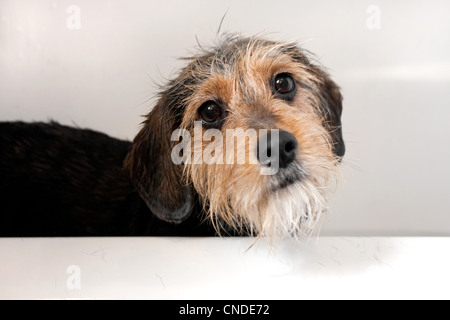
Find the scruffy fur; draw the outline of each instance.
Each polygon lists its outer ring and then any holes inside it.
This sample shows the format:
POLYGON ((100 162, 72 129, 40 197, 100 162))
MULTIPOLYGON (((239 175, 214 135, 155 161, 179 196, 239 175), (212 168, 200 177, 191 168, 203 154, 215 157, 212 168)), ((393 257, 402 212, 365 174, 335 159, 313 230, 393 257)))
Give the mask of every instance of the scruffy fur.
MULTIPOLYGON (((288 236, 300 237, 311 230, 318 218, 326 209, 326 194, 331 181, 336 177, 336 170, 345 150, 341 130, 342 97, 339 89, 322 68, 311 63, 304 52, 292 43, 282 43, 265 40, 257 37, 247 38, 228 36, 212 48, 201 48, 197 54, 187 59, 189 63, 172 82, 162 89, 157 105, 147 117, 143 128, 134 141, 125 163, 137 188, 151 209, 162 218, 178 222, 190 215, 193 194, 198 195, 206 215, 219 233, 223 226, 273 239, 288 236), (169 140, 170 132, 178 128, 189 130, 202 149, 215 142, 203 141, 203 137, 195 137, 193 128, 201 105, 209 100, 220 101, 226 114, 220 127, 223 134, 228 129, 280 129, 292 133, 298 141, 300 152, 289 170, 301 173, 302 179, 287 188, 275 191, 270 187, 284 172, 279 173, 277 177, 260 175, 260 164, 198 164, 192 163, 173 165, 169 158, 169 151, 177 143, 169 140), (276 74, 287 73, 293 76, 299 87, 294 99, 290 103, 277 98, 270 84, 276 74), (148 174, 147 163, 156 163, 167 167, 158 173, 171 173, 157 178, 148 174)), ((246 147, 247 157, 252 157, 255 144, 250 141, 246 147)), ((219 151, 214 157, 226 157, 223 146, 219 142, 219 151)), ((195 149, 191 149, 193 158, 195 149)))
MULTIPOLYGON (((156 105, 146 117, 141 129, 132 143, 115 139, 93 131, 71 128, 52 123, 0 123, 0 192, 4 209, 1 214, 0 236, 161 235, 254 235, 266 237, 272 241, 289 236, 300 238, 313 230, 321 214, 327 210, 327 193, 335 182, 340 162, 345 152, 341 129, 342 98, 339 88, 324 69, 316 64, 294 43, 275 42, 256 37, 246 38, 234 35, 222 36, 216 45, 208 48, 202 47, 192 57, 186 58, 187 64, 171 82, 161 88, 156 105), (258 138, 241 139, 234 151, 243 150, 248 162, 236 163, 223 141, 209 141, 195 134, 195 125, 199 120, 199 109, 208 101, 216 101, 222 107, 221 122, 214 128, 225 136, 228 130, 281 130, 296 139, 296 157, 274 175, 263 175, 257 157, 258 138), (180 143, 172 138, 172 133, 178 129, 189 131, 193 147, 185 156, 200 160, 175 164, 171 152, 180 143), (281 99, 273 89, 274 77, 287 73, 295 80, 296 90, 291 100, 281 99), (205 163, 197 154, 213 149, 216 163, 205 163)), ((207 125, 201 128, 203 133, 212 128, 207 125)))

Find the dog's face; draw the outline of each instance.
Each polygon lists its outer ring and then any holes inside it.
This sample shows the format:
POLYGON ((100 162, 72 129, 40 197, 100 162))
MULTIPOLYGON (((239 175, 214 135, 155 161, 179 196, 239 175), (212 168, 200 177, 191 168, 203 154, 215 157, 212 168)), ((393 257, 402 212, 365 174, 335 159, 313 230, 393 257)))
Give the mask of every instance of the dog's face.
POLYGON ((154 214, 164 220, 179 224, 191 214, 196 192, 203 204, 208 216, 219 230, 224 223, 237 229, 244 228, 252 233, 273 238, 288 235, 300 236, 311 230, 320 214, 326 209, 326 192, 331 178, 334 178, 339 163, 345 152, 341 129, 342 98, 339 89, 324 70, 312 64, 299 48, 293 45, 252 38, 228 37, 216 47, 189 58, 190 63, 163 91, 157 104, 147 118, 142 129, 135 139, 125 163, 138 190, 154 214), (182 156, 182 162, 173 157, 182 156))

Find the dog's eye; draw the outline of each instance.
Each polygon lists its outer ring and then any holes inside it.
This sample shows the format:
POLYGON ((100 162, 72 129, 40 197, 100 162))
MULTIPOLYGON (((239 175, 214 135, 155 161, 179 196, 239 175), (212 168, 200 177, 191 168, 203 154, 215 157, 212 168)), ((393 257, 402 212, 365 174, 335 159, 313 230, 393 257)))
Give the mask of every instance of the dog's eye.
POLYGON ((204 122, 208 124, 211 124, 216 122, 220 117, 222 113, 222 111, 220 107, 216 102, 212 101, 209 101, 205 103, 199 108, 199 115, 204 122))
POLYGON ((274 82, 274 93, 284 99, 288 100, 292 99, 295 95, 296 91, 296 83, 292 76, 286 73, 283 73, 276 76, 274 82))

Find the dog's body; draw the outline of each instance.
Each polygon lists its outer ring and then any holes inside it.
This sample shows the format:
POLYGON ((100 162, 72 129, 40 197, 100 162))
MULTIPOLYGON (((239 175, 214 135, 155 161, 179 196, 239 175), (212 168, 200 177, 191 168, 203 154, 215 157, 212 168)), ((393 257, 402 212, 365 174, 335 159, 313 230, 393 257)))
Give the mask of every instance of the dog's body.
POLYGON ((173 224, 160 220, 153 215, 132 185, 128 172, 123 167, 123 162, 132 142, 119 140, 97 132, 63 126, 56 123, 38 123, 6 122, 0 124, 0 236, 142 236, 146 235, 191 236, 199 236, 214 235, 214 230, 210 224, 202 222, 202 216, 194 214, 182 224, 173 224))
POLYGON ((342 98, 339 88, 322 68, 311 63, 304 52, 294 44, 269 41, 258 38, 227 36, 215 47, 202 51, 188 59, 189 63, 174 80, 160 90, 158 102, 143 122, 143 127, 132 143, 111 138, 96 132, 65 127, 55 124, 4 123, 0 125, 0 168, 1 218, 0 235, 58 236, 91 235, 186 235, 245 234, 266 236, 271 239, 289 236, 300 237, 313 229, 322 213, 327 210, 326 199, 327 191, 345 151, 341 128, 342 98))

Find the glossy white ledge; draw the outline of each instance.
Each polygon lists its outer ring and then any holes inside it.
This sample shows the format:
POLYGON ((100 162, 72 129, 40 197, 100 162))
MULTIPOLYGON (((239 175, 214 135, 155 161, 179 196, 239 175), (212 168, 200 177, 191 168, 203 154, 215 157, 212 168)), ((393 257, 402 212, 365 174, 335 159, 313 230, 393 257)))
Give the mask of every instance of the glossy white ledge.
POLYGON ((450 298, 450 254, 450 238, 320 237, 298 244, 287 240, 271 251, 261 239, 249 251, 254 239, 247 238, 24 238, 0 239, 0 299, 227 299, 419 299, 450 298))

